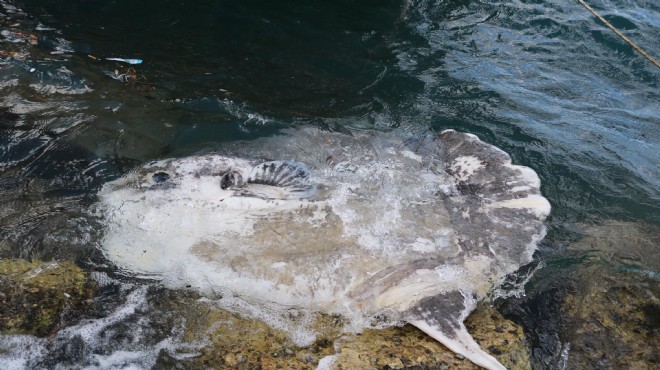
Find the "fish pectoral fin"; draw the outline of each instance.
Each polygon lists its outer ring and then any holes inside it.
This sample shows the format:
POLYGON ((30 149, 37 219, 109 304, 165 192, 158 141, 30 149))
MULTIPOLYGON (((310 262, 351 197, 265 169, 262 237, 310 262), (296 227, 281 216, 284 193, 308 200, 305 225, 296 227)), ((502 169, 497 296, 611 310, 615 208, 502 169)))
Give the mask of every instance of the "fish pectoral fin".
POLYGON ((468 332, 463 322, 464 318, 474 309, 473 299, 467 299, 463 293, 457 291, 426 298, 417 303, 406 312, 406 321, 415 326, 441 343, 454 352, 463 356, 475 364, 489 370, 507 370, 496 358, 481 349, 479 345, 468 332))
POLYGON ((316 188, 312 183, 310 173, 306 165, 302 163, 291 161, 268 161, 254 166, 247 181, 247 186, 242 192, 247 194, 251 193, 255 196, 274 199, 298 199, 307 198, 314 195, 316 188))

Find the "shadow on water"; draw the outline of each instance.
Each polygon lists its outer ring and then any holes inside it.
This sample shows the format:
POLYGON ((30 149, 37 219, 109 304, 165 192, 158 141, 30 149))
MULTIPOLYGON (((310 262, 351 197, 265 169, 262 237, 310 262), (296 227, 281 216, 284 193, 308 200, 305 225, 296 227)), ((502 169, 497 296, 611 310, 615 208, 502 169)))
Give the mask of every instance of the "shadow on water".
POLYGON ((29 7, 35 12, 49 15, 53 25, 64 30, 74 42, 77 52, 102 56, 143 57, 147 66, 142 71, 162 87, 178 95, 182 92, 193 92, 191 98, 221 95, 219 89, 262 110, 278 115, 323 117, 346 114, 362 104, 376 110, 378 103, 366 91, 381 74, 396 91, 380 93, 381 99, 393 104, 406 98, 416 82, 388 68, 394 60, 389 44, 396 36, 400 12, 399 1, 365 2, 357 6, 350 1, 329 3, 321 1, 276 3, 265 1, 203 1, 199 2, 161 1, 136 2, 132 1, 74 1, 63 3, 42 2, 29 7))

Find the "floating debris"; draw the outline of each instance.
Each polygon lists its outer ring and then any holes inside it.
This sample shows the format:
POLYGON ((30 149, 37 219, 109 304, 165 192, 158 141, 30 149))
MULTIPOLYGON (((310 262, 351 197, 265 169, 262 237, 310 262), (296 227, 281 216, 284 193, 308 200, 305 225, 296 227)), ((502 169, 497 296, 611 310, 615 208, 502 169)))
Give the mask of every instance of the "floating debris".
POLYGON ((115 61, 127 63, 133 65, 141 64, 144 61, 141 59, 134 59, 116 58, 105 58, 105 60, 111 61, 115 61))

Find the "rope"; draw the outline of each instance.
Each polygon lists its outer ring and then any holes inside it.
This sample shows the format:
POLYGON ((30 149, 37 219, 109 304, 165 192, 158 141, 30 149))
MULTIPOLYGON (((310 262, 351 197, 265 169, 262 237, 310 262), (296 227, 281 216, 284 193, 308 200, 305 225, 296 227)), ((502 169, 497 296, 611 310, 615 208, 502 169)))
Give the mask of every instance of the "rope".
POLYGON ((634 49, 651 62, 657 67, 660 68, 660 63, 643 50, 617 29, 605 19, 597 12, 584 1, 582 0, 577 1, 583 6, 611 30, 627 43, 634 49))

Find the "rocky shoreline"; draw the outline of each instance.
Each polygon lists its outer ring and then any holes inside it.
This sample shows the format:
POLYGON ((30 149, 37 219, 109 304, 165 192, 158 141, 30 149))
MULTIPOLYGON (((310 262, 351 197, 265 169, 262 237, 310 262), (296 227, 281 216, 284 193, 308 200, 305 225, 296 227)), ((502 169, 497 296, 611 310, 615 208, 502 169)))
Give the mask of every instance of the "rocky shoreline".
MULTIPOLYGON (((315 369, 320 364, 331 364, 334 369, 477 369, 475 365, 450 351, 411 325, 381 329, 368 329, 360 333, 342 333, 345 323, 341 317, 329 315, 315 315, 311 325, 318 335, 313 345, 298 348, 285 332, 269 327, 263 322, 221 309, 212 300, 202 299, 194 292, 169 291, 156 288, 155 299, 151 299, 148 310, 136 313, 140 315, 157 315, 166 313, 182 323, 182 331, 177 340, 188 345, 189 353, 181 360, 160 352, 156 365, 163 368, 258 369, 315 369)), ((658 284, 656 255, 643 258, 658 245, 657 228, 620 224, 607 224, 572 245, 569 252, 582 262, 570 269, 564 279, 571 284, 560 297, 557 328, 565 353, 558 363, 566 368, 594 369, 613 368, 654 369, 660 361, 657 350, 660 345, 660 288, 658 284), (617 260, 626 260, 626 264, 613 264, 612 253, 619 253, 617 260)), ((30 335, 38 337, 48 337, 84 318, 94 318, 97 312, 100 290, 95 279, 71 262, 53 262, 0 259, 0 333, 6 335, 30 335)), ((483 348, 510 369, 531 369, 545 366, 534 362, 531 355, 533 348, 521 325, 504 317, 494 306, 483 303, 465 320, 466 327, 483 348)))

